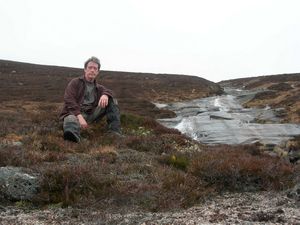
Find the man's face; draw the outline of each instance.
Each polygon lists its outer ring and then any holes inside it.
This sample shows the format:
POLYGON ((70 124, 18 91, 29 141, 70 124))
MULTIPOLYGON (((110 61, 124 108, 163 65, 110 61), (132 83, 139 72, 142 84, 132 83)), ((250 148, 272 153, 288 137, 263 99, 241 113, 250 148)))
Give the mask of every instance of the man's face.
POLYGON ((98 64, 94 62, 89 62, 84 70, 85 74, 85 78, 86 80, 91 82, 94 81, 99 73, 99 71, 98 64))

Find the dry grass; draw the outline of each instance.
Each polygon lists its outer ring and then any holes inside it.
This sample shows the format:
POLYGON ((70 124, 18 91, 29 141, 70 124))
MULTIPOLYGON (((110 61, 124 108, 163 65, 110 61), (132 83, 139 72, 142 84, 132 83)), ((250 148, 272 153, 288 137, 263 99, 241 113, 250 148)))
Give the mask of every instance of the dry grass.
POLYGON ((192 160, 189 172, 211 185, 216 186, 218 190, 240 191, 275 190, 280 190, 291 187, 293 185, 294 171, 293 166, 279 158, 272 157, 260 154, 254 154, 244 149, 234 149, 226 148, 224 149, 214 150, 202 153, 192 160))
POLYGON ((29 168, 41 174, 42 180, 41 192, 34 201, 37 204, 48 204, 59 203, 65 206, 72 205, 80 207, 91 206, 104 209, 128 210, 134 208, 141 210, 158 211, 192 206, 221 191, 260 190, 280 190, 291 186, 296 172, 292 165, 288 164, 277 158, 261 155, 257 147, 253 146, 246 146, 237 148, 226 146, 210 147, 201 145, 180 134, 177 130, 165 128, 152 119, 132 114, 122 114, 121 118, 123 133, 127 136, 120 140, 107 135, 105 121, 92 125, 90 129, 82 133, 84 140, 79 144, 63 141, 61 125, 58 121, 57 116, 59 109, 59 105, 34 102, 24 102, 22 110, 16 111, 13 104, 6 104, 1 107, 15 112, 9 123, 2 119, 0 126, 5 127, 6 133, 1 135, 0 166, 20 166, 29 168), (14 145, 18 141, 22 145, 14 145))
MULTIPOLYGON (((0 100, 0 166, 15 166, 28 168, 40 174, 42 187, 34 202, 41 206, 55 203, 65 206, 69 205, 80 207, 96 207, 101 210, 128 211, 133 209, 159 211, 191 206, 223 191, 260 190, 280 190, 291 186, 294 180, 300 173, 300 168, 287 163, 280 159, 262 155, 256 146, 240 146, 236 147, 222 146, 204 146, 186 137, 176 130, 165 128, 152 118, 175 116, 172 112, 159 110, 151 101, 174 101, 214 95, 222 92, 219 86, 197 77, 159 75, 151 74, 136 74, 106 71, 101 71, 101 82, 116 92, 122 111, 121 120, 123 132, 127 137, 120 140, 106 134, 105 120, 93 125, 82 133, 83 141, 78 144, 63 141, 62 124, 57 120, 63 99, 63 91, 69 79, 83 74, 81 69, 50 67, 1 61, 0 81, 3 87, 0 100)), ((293 94, 287 99, 292 106, 296 99, 293 94)), ((287 90, 282 86, 272 86, 278 90, 287 90)), ((294 115, 299 115, 298 108, 294 108, 294 115)))

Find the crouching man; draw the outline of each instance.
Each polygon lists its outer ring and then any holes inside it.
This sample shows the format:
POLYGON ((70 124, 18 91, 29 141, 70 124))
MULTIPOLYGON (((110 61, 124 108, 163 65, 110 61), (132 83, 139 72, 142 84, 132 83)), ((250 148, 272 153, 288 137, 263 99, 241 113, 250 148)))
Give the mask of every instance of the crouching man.
POLYGON ((90 57, 84 64, 84 75, 80 77, 72 79, 66 87, 64 97, 64 105, 59 119, 63 120, 64 139, 69 141, 78 142, 80 141, 80 129, 87 129, 90 123, 98 121, 106 116, 109 131, 117 135, 121 136, 120 123, 120 115, 118 106, 112 95, 112 92, 108 89, 96 82, 96 78, 99 74, 101 65, 99 59, 95 57, 90 57))

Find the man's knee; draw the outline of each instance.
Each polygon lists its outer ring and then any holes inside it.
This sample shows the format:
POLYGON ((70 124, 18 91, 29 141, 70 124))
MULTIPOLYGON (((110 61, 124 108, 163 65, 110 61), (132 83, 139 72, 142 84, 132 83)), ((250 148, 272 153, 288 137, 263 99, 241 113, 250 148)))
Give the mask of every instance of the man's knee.
POLYGON ((64 124, 67 123, 78 123, 79 122, 77 117, 74 115, 69 115, 65 117, 64 120, 64 124))
POLYGON ((118 102, 116 98, 112 98, 114 104, 117 105, 118 105, 118 102))
POLYGON ((76 130, 80 129, 80 125, 77 117, 73 115, 69 115, 65 117, 63 123, 63 129, 66 130, 76 130))
POLYGON ((114 105, 118 106, 118 102, 116 98, 110 97, 109 98, 108 105, 114 105))

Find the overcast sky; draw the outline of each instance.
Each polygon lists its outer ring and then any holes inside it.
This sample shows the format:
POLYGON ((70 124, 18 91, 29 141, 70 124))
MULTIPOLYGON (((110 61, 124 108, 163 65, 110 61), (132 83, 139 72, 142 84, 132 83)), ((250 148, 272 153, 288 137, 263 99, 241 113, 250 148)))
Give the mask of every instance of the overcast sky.
POLYGON ((120 0, 0 0, 0 59, 13 60, 33 63, 77 67, 82 68, 85 60, 93 55, 99 57, 102 63, 102 69, 107 70, 195 75, 215 82, 223 80, 243 77, 300 72, 300 0, 294 0, 120 0))

